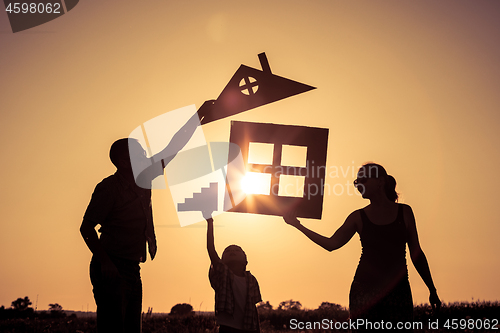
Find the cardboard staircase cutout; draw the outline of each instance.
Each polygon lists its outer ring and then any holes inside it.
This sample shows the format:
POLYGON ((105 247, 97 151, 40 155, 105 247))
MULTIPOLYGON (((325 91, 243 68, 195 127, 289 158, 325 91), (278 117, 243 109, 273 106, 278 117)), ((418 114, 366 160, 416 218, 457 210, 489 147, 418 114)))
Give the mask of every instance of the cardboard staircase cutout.
POLYGON ((237 173, 243 174, 244 170, 244 165, 239 146, 226 142, 210 142, 209 144, 184 151, 179 152, 175 158, 165 167, 165 173, 181 227, 203 221, 203 211, 211 212, 214 217, 230 209, 245 197, 245 193, 235 191, 229 194, 229 188, 226 182, 226 168, 231 167, 237 173))
POLYGON ((293 206, 297 209, 297 217, 321 219, 325 179, 328 135, 328 129, 299 126, 231 121, 230 142, 239 146, 245 166, 245 174, 229 165, 227 172, 227 182, 231 190, 239 193, 246 192, 246 197, 230 211, 235 212, 274 215, 281 215, 293 206), (271 155, 258 157, 248 156, 254 146, 257 151, 259 145, 265 148, 260 151, 271 155), (250 187, 260 184, 260 188, 245 189, 245 182, 249 183, 250 187), (251 176, 250 180, 245 178, 251 176))
POLYGON ((186 211, 196 211, 207 212, 211 213, 218 210, 218 183, 214 182, 208 187, 201 188, 201 192, 192 193, 194 194, 191 198, 186 198, 183 203, 178 203, 177 208, 177 212, 186 211))
POLYGON ((259 59, 263 70, 261 70, 242 65, 238 69, 216 100, 210 100, 205 102, 198 111, 208 114, 201 122, 202 125, 216 120, 224 118, 270 103, 314 89, 314 87, 304 84, 273 74, 270 67, 265 53, 259 53, 259 59), (211 112, 205 112, 209 108, 211 112))

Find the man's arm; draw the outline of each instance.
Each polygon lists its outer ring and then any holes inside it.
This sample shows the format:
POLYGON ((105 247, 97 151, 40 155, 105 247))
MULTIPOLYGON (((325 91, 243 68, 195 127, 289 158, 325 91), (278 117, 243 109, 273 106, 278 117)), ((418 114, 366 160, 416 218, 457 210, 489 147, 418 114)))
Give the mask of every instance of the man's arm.
POLYGON ((154 155, 151 159, 155 162, 161 162, 164 168, 175 156, 178 152, 184 148, 184 147, 189 141, 196 130, 200 122, 203 117, 197 113, 195 113, 172 138, 169 144, 160 152, 154 155))
POLYGON ((203 117, 196 112, 183 126, 180 130, 175 133, 171 140, 165 148, 150 158, 149 161, 150 165, 140 172, 140 173, 136 178, 136 183, 141 187, 146 188, 150 188, 152 180, 158 176, 163 174, 163 170, 178 153, 188 143, 198 126, 200 121, 203 117))
POLYGON ((97 258, 101 264, 101 269, 104 277, 111 279, 118 277, 120 275, 116 267, 102 247, 99 241, 97 233, 94 228, 97 224, 85 218, 82 222, 80 229, 80 232, 85 242, 90 250, 97 258))

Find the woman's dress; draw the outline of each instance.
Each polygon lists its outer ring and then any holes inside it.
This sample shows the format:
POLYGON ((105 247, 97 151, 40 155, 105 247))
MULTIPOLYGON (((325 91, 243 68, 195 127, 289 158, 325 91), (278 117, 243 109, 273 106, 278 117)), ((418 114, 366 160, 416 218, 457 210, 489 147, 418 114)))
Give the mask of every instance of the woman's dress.
POLYGON ((403 205, 399 204, 397 217, 395 221, 386 225, 376 225, 369 220, 363 209, 360 210, 363 225, 360 237, 362 248, 362 254, 351 287, 349 298, 351 319, 365 319, 373 323, 384 321, 384 323, 391 322, 394 330, 398 322, 411 322, 413 318, 413 304, 406 262, 406 227, 404 222, 403 205))

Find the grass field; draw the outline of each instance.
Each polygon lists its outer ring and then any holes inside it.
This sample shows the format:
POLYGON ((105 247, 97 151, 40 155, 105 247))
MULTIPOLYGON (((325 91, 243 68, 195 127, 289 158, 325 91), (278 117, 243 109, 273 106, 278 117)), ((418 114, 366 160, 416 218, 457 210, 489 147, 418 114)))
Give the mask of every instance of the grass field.
MULTIPOLYGON (((499 332, 500 302, 465 302, 444 304, 439 313, 433 313, 429 305, 419 305, 414 308, 414 322, 422 323, 422 329, 415 329, 415 332, 499 332), (438 329, 432 329, 428 327, 430 323, 437 324, 438 329), (487 325, 490 329, 484 329, 487 325)), ((285 310, 269 309, 260 309, 259 313, 262 333, 303 332, 346 332, 350 330, 341 328, 342 323, 347 323, 349 314, 346 308, 335 304, 326 303, 326 305, 314 310, 289 309, 285 310), (329 327, 312 329, 315 322, 318 327, 322 323, 328 323, 329 327), (303 323, 303 329, 298 329, 299 323, 303 323)), ((23 332, 86 333, 96 332, 95 316, 80 317, 63 315, 55 316, 48 315, 42 316, 34 314, 29 318, 6 318, 0 319, 0 332, 5 333, 23 332)), ((166 332, 179 333, 217 332, 214 316, 193 314, 185 316, 175 316, 154 313, 143 315, 143 333, 162 333, 166 332)))

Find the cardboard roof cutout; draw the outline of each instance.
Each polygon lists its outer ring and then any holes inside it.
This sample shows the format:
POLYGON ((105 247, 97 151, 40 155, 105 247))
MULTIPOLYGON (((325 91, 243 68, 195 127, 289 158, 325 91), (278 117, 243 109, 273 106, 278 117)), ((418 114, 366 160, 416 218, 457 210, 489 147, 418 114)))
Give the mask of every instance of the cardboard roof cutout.
POLYGON ((273 74, 270 67, 265 52, 258 55, 263 70, 261 70, 242 65, 238 69, 216 100, 210 100, 205 102, 198 111, 207 114, 201 122, 202 125, 216 120, 224 118, 267 104, 292 96, 315 89, 314 87, 304 84, 273 74), (208 108, 210 111, 206 112, 208 108))

